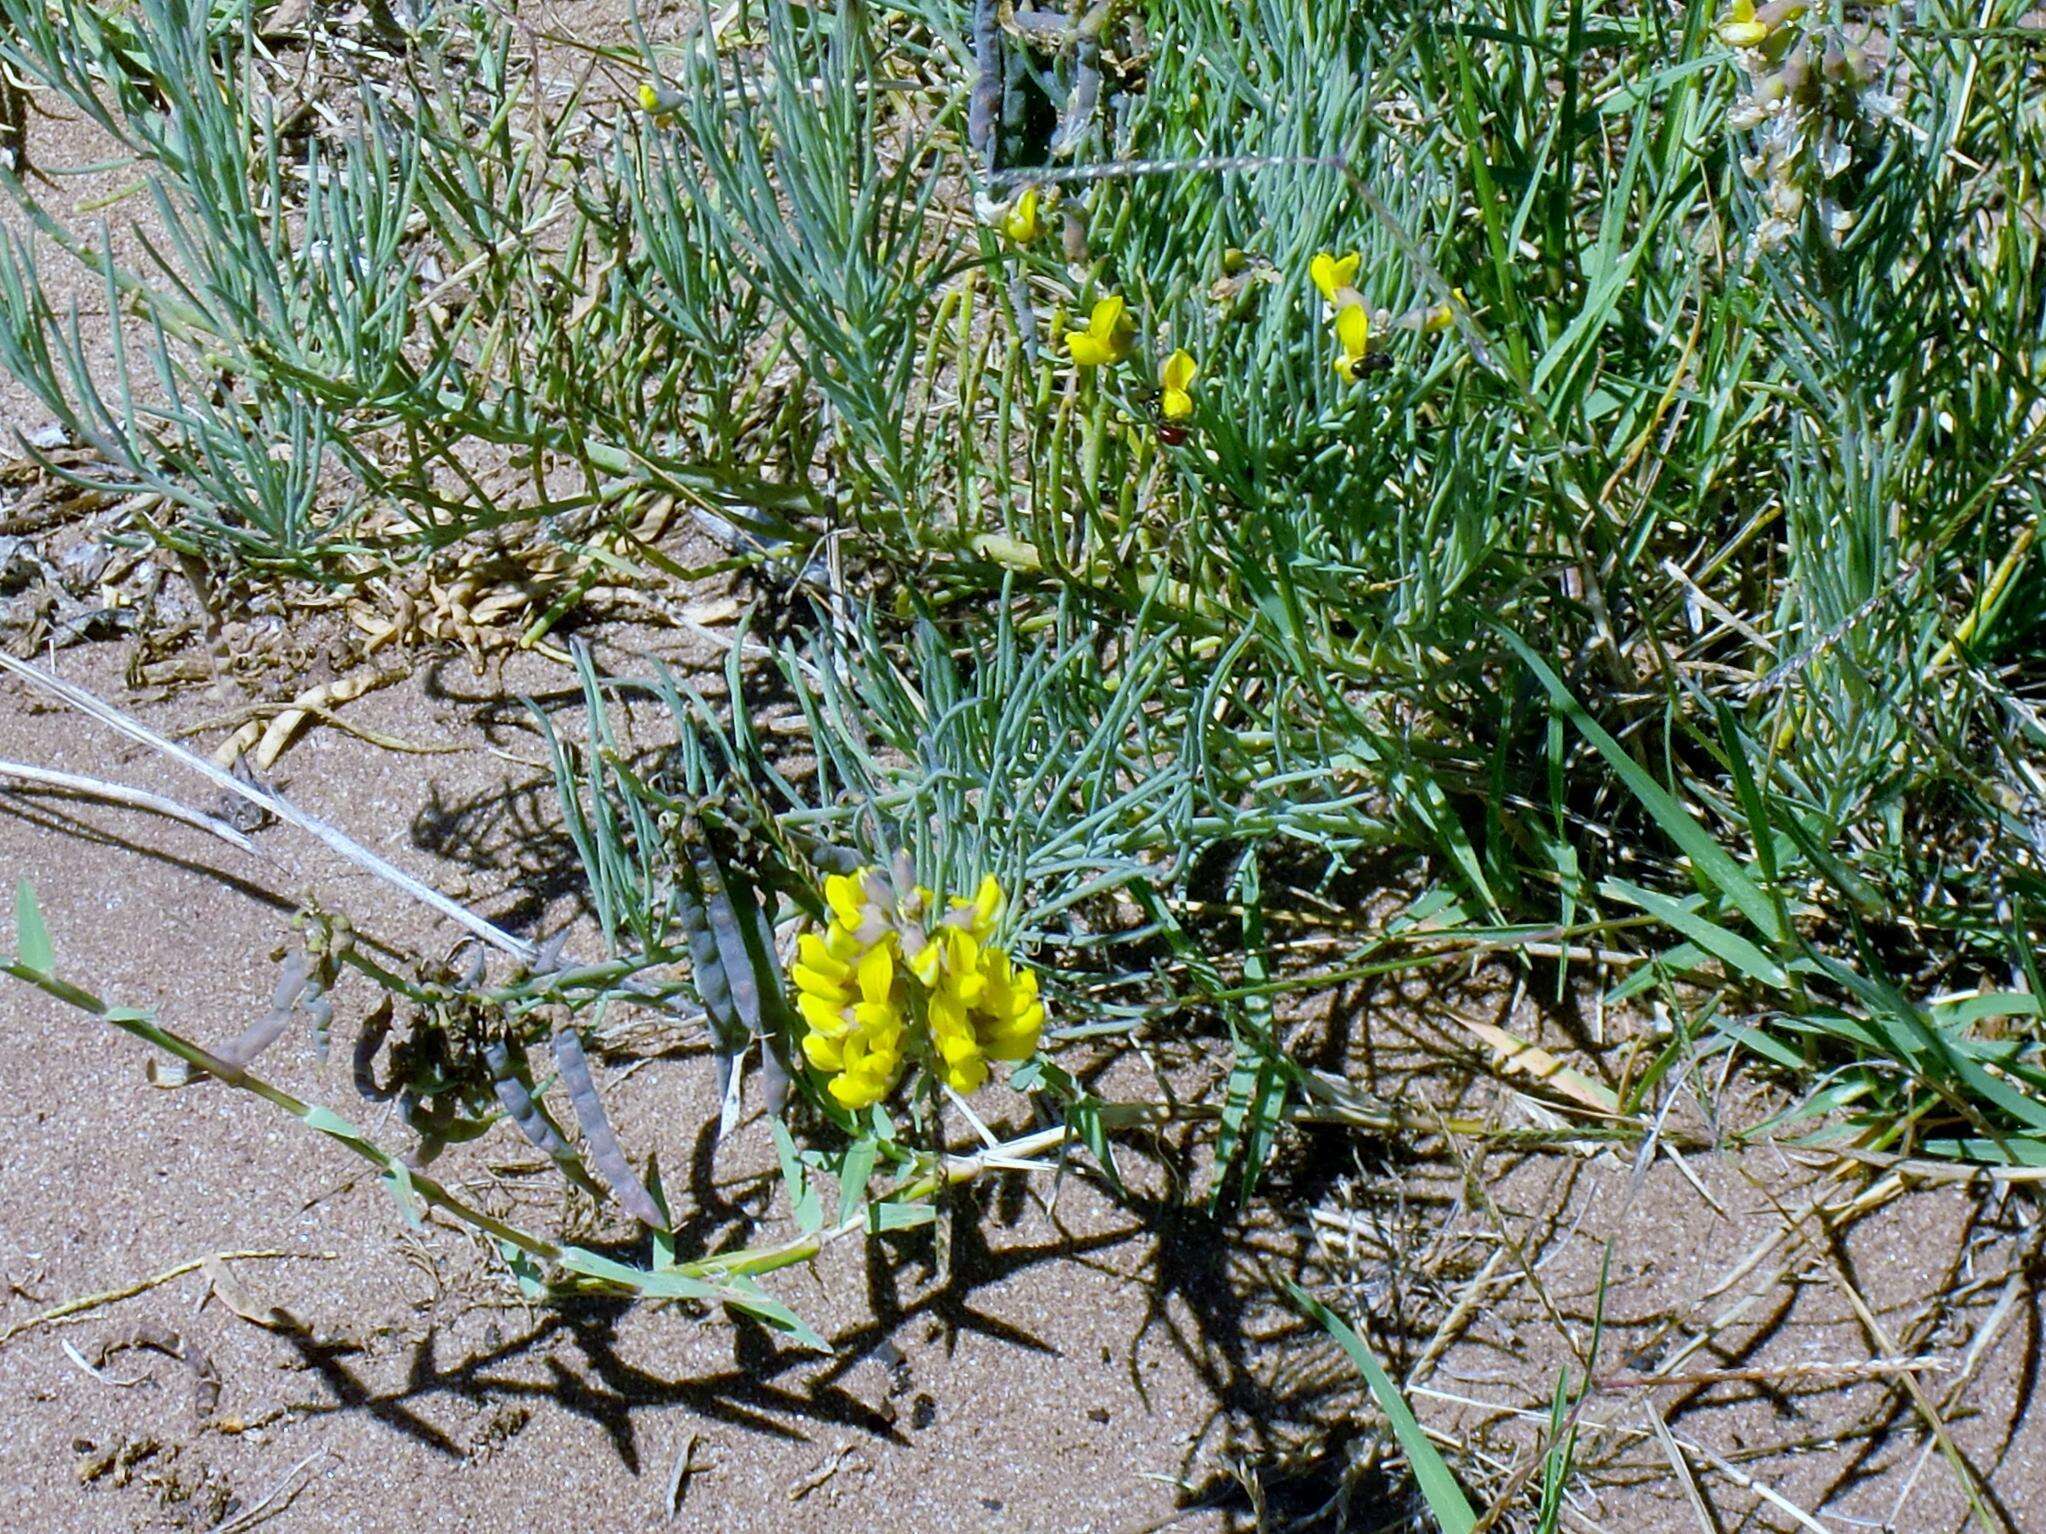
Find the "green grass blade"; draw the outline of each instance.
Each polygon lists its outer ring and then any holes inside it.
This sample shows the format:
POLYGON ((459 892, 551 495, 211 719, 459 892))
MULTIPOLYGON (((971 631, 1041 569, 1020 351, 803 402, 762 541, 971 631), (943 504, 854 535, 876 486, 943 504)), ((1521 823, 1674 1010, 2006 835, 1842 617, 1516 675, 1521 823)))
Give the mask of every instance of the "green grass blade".
POLYGON ((1420 1490, 1443 1534, 1471 1534, 1477 1523, 1476 1514, 1440 1454, 1422 1430, 1407 1403, 1366 1344, 1349 1325, 1296 1284, 1287 1279, 1286 1287, 1293 1301, 1332 1336, 1362 1372, 1379 1407, 1386 1414, 1396 1438, 1407 1457, 1420 1490))

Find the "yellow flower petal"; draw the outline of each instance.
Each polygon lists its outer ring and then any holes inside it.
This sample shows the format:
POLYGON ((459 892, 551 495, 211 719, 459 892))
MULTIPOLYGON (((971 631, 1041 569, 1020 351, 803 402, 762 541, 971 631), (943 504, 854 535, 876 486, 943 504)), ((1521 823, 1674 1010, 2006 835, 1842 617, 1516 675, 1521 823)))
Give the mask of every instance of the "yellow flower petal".
POLYGON ((1310 265, 1310 275, 1315 285, 1327 302, 1334 305, 1341 290, 1352 287, 1361 262, 1361 254, 1354 252, 1339 259, 1330 253, 1324 252, 1315 256, 1310 265))
POLYGON ((819 999, 835 1006, 843 1004, 849 997, 842 982, 842 977, 836 978, 816 971, 799 962, 791 967, 791 975, 799 992, 819 999))
POLYGON ((999 914, 1003 904, 1003 892, 999 883, 993 875, 986 875, 981 882, 972 901, 977 926, 991 926, 999 914))
POLYGON ((1722 41, 1732 47, 1754 47, 1766 39, 1770 30, 1769 24, 1757 19, 1756 8, 1752 0, 1735 0, 1717 25, 1717 32, 1722 41))
POLYGON ((836 982, 848 978, 853 971, 843 955, 834 952, 827 938, 815 932, 802 934, 798 942, 798 963, 819 975, 836 982))
POLYGON ((863 923, 867 908, 862 878, 856 875, 833 874, 827 877, 824 886, 826 900, 837 919, 849 929, 856 929, 863 923))
POLYGON ((849 1025, 841 1006, 822 997, 807 993, 800 993, 797 998, 797 1006, 800 1014, 812 1029, 827 1036, 836 1036, 844 1033, 849 1025))
POLYGON ((1192 414, 1193 404, 1189 387, 1199 371, 1195 359, 1185 349, 1177 349, 1166 358, 1161 368, 1162 412, 1167 420, 1183 420, 1192 414))
POLYGON ((1099 300, 1093 306, 1085 331, 1068 331, 1066 337, 1068 353, 1076 364, 1082 367, 1104 366, 1120 362, 1128 356, 1134 339, 1134 325, 1126 311, 1125 301, 1119 296, 1110 295, 1099 300))
POLYGON ((873 1105, 886 1094, 887 1083, 871 1077, 840 1074, 832 1079, 828 1086, 829 1093, 846 1109, 856 1111, 873 1105))
POLYGON ((984 1061, 977 1057, 956 1062, 948 1061, 944 1064, 943 1077, 947 1085, 962 1095, 971 1094, 984 1085, 988 1077, 988 1070, 984 1061))
POLYGON ((862 1034, 870 1038, 877 1038, 897 1027, 899 1013, 891 1004, 862 1002, 855 1004, 852 1010, 853 1023, 862 1034))
POLYGON ((834 1072, 840 1069, 843 1063, 843 1050, 841 1042, 813 1032, 805 1035, 802 1041, 802 1048, 806 1057, 815 1068, 828 1072, 834 1072))
POLYGON ((1361 304, 1350 303, 1338 309, 1335 319, 1335 329, 1340 351, 1334 362, 1335 369, 1348 382, 1354 382, 1359 367, 1368 353, 1370 325, 1368 313, 1361 304))
POLYGON ((1033 243, 1043 231, 1039 214, 1039 191, 1033 186, 1024 188, 1003 219, 1003 230, 1010 240, 1020 245, 1033 243))
POLYGON ((1339 310, 1335 319, 1335 330, 1339 343, 1345 352, 1354 358, 1361 358, 1368 349, 1370 329, 1369 313, 1360 304, 1348 304, 1339 310))
POLYGON ((1433 306, 1427 310, 1423 320, 1424 332, 1436 333, 1455 327, 1457 310, 1465 304, 1463 292, 1460 288, 1452 289, 1451 299, 1433 306))
POLYGON ((1084 369, 1111 364, 1115 360, 1110 350, 1085 331, 1067 331, 1065 340, 1068 353, 1073 362, 1084 369))
POLYGON ((857 982, 862 999, 869 1005, 881 1005, 887 1003, 893 984, 893 960, 889 947, 877 944, 861 958, 857 971, 857 982))

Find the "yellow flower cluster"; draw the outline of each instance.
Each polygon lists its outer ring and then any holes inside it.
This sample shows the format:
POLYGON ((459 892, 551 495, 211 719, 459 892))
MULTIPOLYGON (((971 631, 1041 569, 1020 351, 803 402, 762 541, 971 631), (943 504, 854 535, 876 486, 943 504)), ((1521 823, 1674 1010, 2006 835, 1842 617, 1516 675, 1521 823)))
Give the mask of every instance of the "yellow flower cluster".
POLYGON ((989 941, 1004 900, 998 881, 987 876, 971 900, 956 898, 936 922, 925 922, 934 897, 905 874, 872 869, 826 879, 825 895, 832 917, 823 932, 803 935, 793 969, 798 1009, 807 1027, 801 1046, 810 1064, 831 1077, 827 1088, 839 1104, 853 1111, 877 1103, 893 1089, 911 1056, 922 1059, 953 1090, 969 1094, 987 1081, 989 1060, 1019 1061, 1036 1051, 1046 1017, 1035 975, 989 941))
POLYGON ((1374 316, 1355 284, 1362 257, 1356 251, 1339 258, 1325 251, 1315 256, 1310 263, 1310 277, 1332 311, 1332 326, 1338 349, 1332 365, 1346 382, 1355 382, 1383 332, 1390 330, 1417 330, 1431 335, 1453 329, 1465 300, 1461 288, 1451 290, 1450 300, 1414 308, 1396 317, 1381 309, 1374 316))

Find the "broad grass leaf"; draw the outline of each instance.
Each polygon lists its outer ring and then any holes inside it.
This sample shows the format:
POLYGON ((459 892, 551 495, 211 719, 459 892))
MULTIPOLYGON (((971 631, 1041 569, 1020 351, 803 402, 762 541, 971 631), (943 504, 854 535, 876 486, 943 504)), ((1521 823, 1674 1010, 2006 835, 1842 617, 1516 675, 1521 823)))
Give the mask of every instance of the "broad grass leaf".
POLYGON ((1448 1467, 1363 1339, 1346 1323, 1298 1285, 1289 1280, 1284 1282, 1292 1300, 1311 1318, 1328 1331, 1363 1374, 1377 1404, 1389 1420, 1398 1443, 1406 1455, 1424 1499, 1443 1534, 1472 1534, 1477 1525, 1476 1515, 1448 1467))
POLYGON ((1557 675, 1514 631, 1496 623, 1493 628, 1537 677, 1554 704, 1618 774, 1663 830, 1690 858, 1695 873, 1734 904, 1772 942, 1784 942, 1788 936, 1778 907, 1742 867, 1711 835, 1622 745, 1590 716, 1557 675))
POLYGON ((55 968, 54 951, 33 888, 27 879, 18 882, 16 906, 17 940, 17 961, 23 966, 42 974, 53 974, 55 968))
POLYGON ((1601 893, 1625 901, 1651 913, 1747 979, 1775 990, 1788 988, 1789 976, 1785 969, 1750 940, 1712 922, 1682 902, 1621 879, 1609 878, 1600 884, 1601 893))

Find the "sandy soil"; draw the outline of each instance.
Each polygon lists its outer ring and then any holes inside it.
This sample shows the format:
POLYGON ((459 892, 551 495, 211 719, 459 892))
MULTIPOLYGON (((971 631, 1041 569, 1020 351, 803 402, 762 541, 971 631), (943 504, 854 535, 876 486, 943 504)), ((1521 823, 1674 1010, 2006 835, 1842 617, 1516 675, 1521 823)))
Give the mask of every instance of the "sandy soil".
MULTIPOLYGON (((1221 1228, 1181 1206, 1139 1155, 1128 1205, 1079 1178, 983 1186, 957 1210, 955 1281, 937 1284, 927 1243, 834 1253, 777 1286, 838 1348, 826 1361, 724 1320, 649 1308, 526 1309, 487 1252, 452 1230, 412 1231, 357 1163, 256 1100, 209 1085, 165 1092, 144 1081, 142 1046, 12 983, 0 989, 0 1068, 12 1082, 0 1175, 0 1329, 67 1299, 123 1287, 215 1252, 275 1252, 231 1265, 251 1300, 290 1311, 304 1331, 260 1329, 215 1300, 201 1271, 3 1344, 0 1367, 12 1428, 0 1443, 0 1483, 50 1530, 212 1528, 283 1487, 275 1529, 459 1529, 476 1520, 622 1531, 661 1523, 679 1458, 683 1517, 708 1528, 1064 1530, 1255 1528, 1243 1482, 1288 1516, 1319 1506, 1374 1440, 1351 1373, 1268 1297, 1274 1273, 1305 1277, 1409 1353, 1490 1260, 1471 1323, 1428 1375, 1422 1413, 1503 1469, 1531 1452, 1530 1409, 1588 1344, 1609 1242, 1599 1393, 1583 1412, 1584 1529, 1696 1528, 1650 1420, 1660 1412, 1735 1527, 1795 1528, 1778 1506, 1709 1464, 1707 1452, 1834 1528, 1961 1529, 1966 1508, 1910 1401, 1870 1360, 1908 1358, 2014 1530, 2035 1527, 2024 1491, 2046 1484, 2046 1430, 2027 1418, 2039 1335, 2031 1206, 1951 1188, 1910 1192, 1741 1264, 1822 1186, 1820 1172, 1774 1152, 1583 1158, 1499 1153, 1470 1167, 1320 1131, 1285 1146, 1269 1189, 1276 1215, 1221 1228), (114 1352, 96 1377, 80 1364, 147 1324, 196 1344, 220 1379, 218 1414, 199 1421, 189 1367, 144 1349, 114 1352), (1733 1321, 1653 1390, 1640 1378, 1696 1325, 1735 1306, 1733 1321), (1883 1336, 1856 1320, 1848 1282, 1883 1336)), ((211 1042, 231 1038, 262 1003, 296 901, 310 894, 393 947, 444 952, 452 931, 283 826, 259 830, 260 860, 157 818, 43 793, 0 794, 0 872, 35 883, 66 975, 211 1042)), ((349 710, 362 725, 420 742, 468 742, 462 755, 396 756, 330 728, 312 731, 278 765, 281 787, 376 850, 522 931, 548 930, 572 911, 546 783, 508 696, 559 696, 560 671, 531 658, 486 681, 463 661, 431 662, 349 710)), ((785 1230, 785 1209, 769 1206, 772 1149, 758 1117, 714 1147, 709 1069, 691 1040, 668 1038, 614 1057, 607 1095, 628 1144, 688 1180, 694 1236, 707 1247, 785 1230)), ((0 753, 209 803, 197 781, 9 683, 0 688, 0 753)), ((446 1164, 450 1178, 541 1223, 589 1224, 503 1129, 446 1164)), ((291 1037, 263 1062, 280 1084, 358 1117, 344 1046, 369 997, 343 991, 331 1064, 291 1037)), ((1397 994, 1351 998, 1363 1034, 1397 1057, 1396 1035, 1439 1026, 1397 994)), ((118 694, 120 650, 92 645, 61 654, 66 676, 118 694)), ((195 690, 135 710, 164 729, 219 710, 220 700, 195 690)), ((1359 1528, 1382 1488, 1365 1475, 1351 1510, 1359 1528)))
MULTIPOLYGON (((64 1327, 37 1328, 0 1353, 13 1428, 0 1443, 0 1485, 48 1529, 211 1527, 233 1497, 248 1507, 303 1461, 304 1489, 274 1528, 461 1530, 486 1513, 500 1525, 633 1530, 661 1520, 677 1455, 690 1454, 683 1515, 721 1529, 829 1529, 869 1515, 926 1529, 1119 1529, 1170 1514, 1189 1448, 1219 1410, 1208 1360, 1175 1340, 1201 1331, 1179 1299, 1147 1328, 1163 1237, 1076 1178, 1063 1183, 1054 1215, 1019 1187, 990 1188, 959 1216, 958 1280, 937 1290, 918 1242, 784 1276, 778 1290, 834 1339, 840 1355, 824 1362, 721 1319, 595 1306, 560 1314, 525 1310, 481 1251, 445 1231, 411 1232, 360 1164, 257 1101, 210 1086, 162 1092, 144 1082, 142 1046, 11 983, 0 991, 0 1067, 12 1081, 0 1184, 1 1328, 66 1298, 120 1287, 211 1252, 289 1253, 233 1266, 249 1293, 303 1320, 306 1335, 261 1330, 204 1298, 208 1279, 196 1272, 64 1327), (96 1379, 69 1358, 148 1322, 197 1342, 221 1378, 219 1419, 197 1424, 188 1369, 146 1351, 119 1352, 96 1379), (83 1483, 80 1474, 125 1445, 140 1459, 83 1483), (904 1355, 896 1371, 869 1356, 884 1337, 904 1355)), ((66 975, 218 1043, 260 1009, 296 892, 314 890, 382 940, 443 949, 451 935, 281 826, 259 832, 264 861, 130 811, 9 793, 0 820, 0 870, 37 886, 66 975)), ((323 730, 284 758, 291 796, 412 870, 502 915, 535 910, 524 875, 487 894, 474 871, 420 847, 487 855, 536 774, 484 754, 404 759, 323 730)), ((758 1119, 713 1151, 708 1062, 658 1058, 606 1093, 627 1143, 689 1173, 706 1240, 773 1225, 762 1181, 773 1151, 758 1119)), ((10 684, 0 699, 0 752, 205 801, 193 783, 89 725, 45 711, 10 684)), ((434 740, 475 707, 466 663, 363 703, 363 723, 434 740)), ((280 1084, 358 1115, 342 1050, 324 1068, 293 1038, 263 1062, 280 1084)), ((470 1179, 532 1183, 530 1218, 559 1201, 504 1130, 458 1166, 470 1179)), ((65 673, 100 688, 115 682, 118 654, 109 648, 65 655, 65 673)), ((343 995, 335 1033, 344 1042, 368 997, 343 995)))

